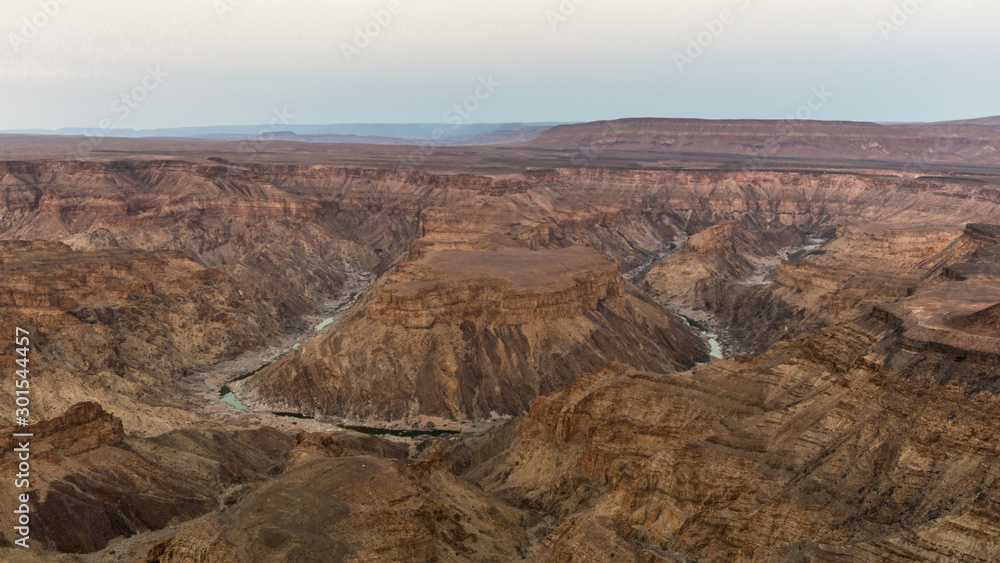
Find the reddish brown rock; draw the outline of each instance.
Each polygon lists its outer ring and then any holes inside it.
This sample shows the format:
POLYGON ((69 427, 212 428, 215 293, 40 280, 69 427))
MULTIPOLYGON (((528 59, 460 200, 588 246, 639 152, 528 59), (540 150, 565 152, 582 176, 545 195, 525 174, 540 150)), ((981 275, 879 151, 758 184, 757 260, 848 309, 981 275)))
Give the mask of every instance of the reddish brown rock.
POLYGON ((479 251, 443 250, 407 264, 390 275, 379 288, 368 307, 368 315, 385 323, 410 328, 428 328, 437 323, 460 323, 467 320, 489 325, 522 325, 537 321, 576 317, 595 310, 603 300, 624 296, 623 282, 617 268, 592 249, 581 247, 534 251, 514 250, 479 251))
POLYGON ((537 395, 569 385, 579 374, 618 361, 664 371, 682 369, 705 357, 704 346, 677 316, 625 290, 618 270, 592 249, 573 247, 559 250, 435 251, 403 266, 377 285, 367 303, 357 307, 335 330, 321 336, 252 377, 232 386, 242 401, 260 409, 324 414, 383 422, 403 420, 409 424, 425 423, 432 417, 464 421, 524 413, 537 395))
POLYGON ((66 551, 96 550, 115 535, 140 533, 92 558, 146 557, 170 560, 285 558, 310 553, 366 559, 575 559, 753 561, 996 560, 996 352, 989 311, 996 303, 998 189, 992 124, 957 125, 955 151, 926 153, 936 128, 810 123, 750 165, 754 151, 773 135, 757 124, 624 122, 625 135, 607 138, 600 125, 556 129, 533 146, 481 149, 441 146, 414 171, 401 164, 413 147, 340 147, 267 142, 252 163, 231 143, 107 139, 101 150, 72 163, 63 159, 73 139, 0 138, 0 232, 3 239, 49 239, 54 243, 15 243, 0 250, 7 277, 0 280, 4 342, 17 323, 35 323, 39 414, 52 418, 79 400, 99 400, 125 424, 84 406, 50 428, 52 444, 38 442, 45 495, 37 512, 44 545, 66 551), (181 378, 193 369, 260 345, 337 293, 354 271, 390 272, 402 259, 411 260, 361 299, 339 327, 239 386, 261 408, 342 414, 375 420, 436 414, 460 419, 531 410, 531 415, 481 436, 411 450, 424 458, 407 464, 402 448, 333 433, 291 439, 269 431, 200 426, 181 378), (615 265, 633 280, 682 233, 694 233, 693 302, 754 343, 755 358, 738 357, 684 372, 703 348, 677 320, 612 273, 615 265), (782 230, 837 235, 804 262, 781 264, 770 286, 743 285, 749 256, 772 250, 782 230), (575 246, 591 247, 608 261, 543 284, 545 272, 508 259, 507 253, 551 257, 575 246), (455 275, 483 265, 469 255, 505 258, 484 276, 455 275), (451 270, 432 267, 441 254, 462 257, 451 270), (150 439, 130 435, 179 427, 184 429, 150 439), (178 529, 150 530, 214 511, 178 529))
POLYGON ((428 469, 372 457, 342 457, 333 459, 318 460, 295 469, 261 487, 230 510, 206 516, 182 527, 176 535, 153 548, 145 560, 151 563, 202 561, 220 562, 321 560, 332 561, 491 561, 515 557, 523 552, 528 540, 519 526, 524 514, 520 511, 498 504, 482 490, 440 469, 428 469))
MULTIPOLYGON (((13 452, 14 443, 30 442, 31 543, 34 549, 83 554, 101 549, 113 538, 161 528, 214 510, 222 503, 240 497, 247 485, 279 472, 292 441, 274 429, 232 429, 215 426, 177 431, 148 439, 125 436, 121 420, 108 413, 95 403, 82 403, 69 408, 65 414, 22 428, 1 428, 3 450, 0 469, 13 476, 18 460, 13 452), (15 431, 34 435, 29 438, 11 438, 15 431)), ((0 505, 9 515, 15 507, 13 494, 0 499, 0 505)), ((0 531, 0 547, 13 547, 12 531, 0 531)))
MULTIPOLYGON (((78 401, 97 399, 122 418, 130 429, 160 433, 194 416, 174 390, 186 370, 232 356, 245 349, 263 344, 268 336, 275 334, 284 326, 276 310, 247 288, 246 292, 219 270, 206 269, 175 251, 150 252, 118 249, 74 251, 61 242, 17 241, 0 244, 0 258, 5 274, 0 280, 0 338, 12 344, 17 326, 30 332, 28 356, 34 417, 54 416, 78 401)), ((15 358, 11 347, 0 348, 0 365, 13 367, 15 358)), ((14 384, 0 390, 0 396, 13 405, 14 384)))

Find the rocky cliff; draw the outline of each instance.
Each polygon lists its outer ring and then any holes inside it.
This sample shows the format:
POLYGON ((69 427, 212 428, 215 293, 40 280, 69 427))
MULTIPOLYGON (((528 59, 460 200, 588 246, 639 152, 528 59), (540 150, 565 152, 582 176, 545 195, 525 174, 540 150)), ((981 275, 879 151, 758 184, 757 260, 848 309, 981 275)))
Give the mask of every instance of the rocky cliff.
MULTIPOLYGON (((999 452, 994 441, 1000 339, 960 320, 981 317, 982 303, 995 303, 997 277, 983 272, 966 279, 913 276, 910 294, 873 308, 855 320, 783 342, 757 357, 718 361, 678 376, 643 373, 622 366, 579 378, 572 388, 537 399, 529 417, 493 431, 487 439, 467 439, 452 448, 457 472, 517 506, 561 515, 561 525, 540 548, 547 553, 574 553, 581 542, 575 531, 582 527, 621 539, 658 557, 717 561, 875 561, 992 560, 1000 555, 995 514, 1000 491, 993 460, 999 452)), ((943 241, 909 255, 910 264, 951 245, 943 241)), ((926 244, 930 238, 910 236, 913 243, 926 244)))
POLYGON ((679 319, 658 306, 626 292, 619 271, 592 249, 573 247, 559 250, 435 251, 397 269, 334 331, 316 339, 256 375, 233 386, 241 400, 258 408, 340 416, 355 419, 386 421, 405 419, 412 424, 424 416, 473 421, 497 415, 516 415, 526 410, 537 395, 569 385, 578 374, 617 360, 670 372, 705 358, 703 344, 679 319))
MULTIPOLYGON (((12 343, 16 326, 30 331, 29 369, 35 384, 32 388, 33 416, 49 418, 76 403, 98 398, 131 429, 160 433, 180 421, 193 419, 183 397, 175 392, 184 371, 232 356, 249 347, 262 345, 267 337, 278 332, 284 324, 275 308, 250 288, 241 289, 230 277, 217 270, 204 268, 176 251, 151 252, 119 249, 73 251, 63 243, 39 241, 0 241, 0 263, 5 273, 0 279, 0 338, 12 343)), ((12 348, 0 348, 0 363, 7 367, 15 365, 12 348)), ((14 386, 0 388, 0 396, 13 405, 14 386)))
POLYGON ((680 249, 654 264, 643 279, 643 286, 663 303, 690 309, 699 308, 698 284, 708 281, 733 284, 749 282, 756 274, 762 282, 769 265, 774 268, 780 265, 779 250, 803 244, 807 236, 796 227, 783 225, 763 226, 755 224, 753 217, 749 216, 743 221, 727 221, 714 225, 687 238, 680 249))
MULTIPOLYGON (((97 403, 79 403, 57 417, 15 430, 30 433, 31 477, 31 539, 33 550, 78 553, 98 551, 115 537, 163 528, 171 523, 193 518, 217 508, 227 498, 233 503, 247 485, 258 482, 279 470, 292 441, 273 429, 246 430, 217 427, 175 431, 149 440, 126 436, 121 420, 107 413, 97 403)), ((12 428, 4 428, 0 468, 13 476, 18 461, 13 452, 12 428)), ((0 531, 0 548, 13 546, 12 531, 0 531)), ((0 504, 6 513, 12 514, 14 497, 6 494, 0 504)))
POLYGON ((899 345, 895 330, 878 323, 861 323, 783 345, 758 358, 713 363, 685 377, 656 375, 619 369, 580 379, 572 389, 538 399, 529 418, 496 431, 486 441, 468 441, 457 448, 458 472, 515 505, 561 515, 562 524, 545 549, 558 553, 573 552, 578 542, 570 531, 586 522, 601 522, 604 535, 623 528, 633 535, 630 545, 666 557, 711 561, 840 560, 875 561, 991 560, 1000 553, 993 513, 1000 492, 991 460, 998 454, 992 440, 997 399, 992 393, 969 393, 959 378, 947 384, 918 380, 892 369, 885 360, 899 345))
POLYGON ((368 307, 368 315, 388 325, 410 328, 429 328, 438 323, 460 323, 466 320, 487 325, 524 325, 532 322, 576 317, 595 310, 603 300, 624 296, 623 282, 617 268, 592 249, 581 247, 533 251, 515 250, 481 251, 444 250, 407 264, 390 275, 376 293, 368 307))
POLYGON ((952 264, 962 256, 953 250, 963 239, 961 227, 864 223, 844 225, 838 228, 833 239, 795 261, 783 261, 772 271, 773 283, 745 284, 714 276, 699 280, 689 292, 693 309, 706 312, 736 340, 734 349, 747 353, 760 353, 781 340, 799 334, 866 316, 874 305, 904 297, 944 264, 952 264))

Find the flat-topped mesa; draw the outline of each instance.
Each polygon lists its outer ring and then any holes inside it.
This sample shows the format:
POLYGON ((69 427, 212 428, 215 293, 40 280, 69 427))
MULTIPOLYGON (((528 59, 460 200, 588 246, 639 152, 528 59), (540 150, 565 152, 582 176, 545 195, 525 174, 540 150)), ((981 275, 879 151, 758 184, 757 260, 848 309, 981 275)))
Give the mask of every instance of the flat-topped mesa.
POLYGON ((411 255, 417 259, 430 252, 449 249, 470 250, 499 250, 511 248, 539 249, 550 245, 554 224, 551 219, 541 216, 529 209, 524 209, 500 198, 480 195, 452 206, 425 210, 420 215, 419 239, 414 240, 410 247, 411 255))
POLYGON ((436 250, 404 265, 380 282, 364 306, 349 312, 335 330, 327 331, 253 376, 230 385, 241 401, 256 410, 336 416, 368 425, 401 423, 408 428, 442 420, 466 422, 524 413, 538 395, 567 387, 579 375, 618 362, 660 374, 686 369, 708 358, 703 342, 683 321, 664 308, 626 290, 617 267, 590 247, 573 246, 535 251, 506 248, 495 250, 436 250))
POLYGON ((534 251, 518 250, 484 251, 448 250, 433 252, 403 267, 389 278, 376 294, 368 307, 368 314, 388 325, 410 328, 428 328, 439 322, 452 323, 473 320, 490 325, 522 325, 535 321, 574 317, 596 309, 602 300, 624 296, 624 286, 617 267, 591 248, 575 246, 567 248, 534 251))

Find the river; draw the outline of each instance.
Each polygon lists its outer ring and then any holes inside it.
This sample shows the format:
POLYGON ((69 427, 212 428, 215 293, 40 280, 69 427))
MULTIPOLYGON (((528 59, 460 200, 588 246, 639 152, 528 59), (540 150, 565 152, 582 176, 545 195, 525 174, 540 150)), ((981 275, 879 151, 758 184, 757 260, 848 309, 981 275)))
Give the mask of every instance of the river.
POLYGON ((240 401, 228 386, 232 382, 252 375, 276 360, 292 352, 321 332, 334 329, 337 322, 351 307, 362 293, 377 280, 372 272, 348 272, 344 285, 335 297, 317 308, 317 313, 305 317, 299 327, 285 333, 272 336, 265 346, 245 352, 234 359, 222 361, 184 376, 180 382, 188 408, 198 413, 202 418, 239 426, 271 426, 287 432, 303 430, 314 432, 326 432, 340 430, 340 426, 332 422, 312 419, 297 420, 276 416, 269 412, 255 411, 240 401))

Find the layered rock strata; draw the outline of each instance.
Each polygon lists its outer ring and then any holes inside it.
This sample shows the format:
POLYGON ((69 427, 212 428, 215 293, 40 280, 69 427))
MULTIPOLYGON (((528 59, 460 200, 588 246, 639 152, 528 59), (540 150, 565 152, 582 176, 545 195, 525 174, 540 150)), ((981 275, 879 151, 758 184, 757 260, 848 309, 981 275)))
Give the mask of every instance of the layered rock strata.
POLYGON ((689 237, 682 248, 655 264, 645 276, 643 281, 644 287, 664 303, 691 309, 700 307, 697 290, 700 283, 709 281, 735 284, 745 281, 764 267, 767 258, 777 255, 780 249, 803 244, 807 236, 794 226, 777 225, 768 227, 754 224, 753 218, 748 216, 744 221, 728 221, 717 224, 689 237))
MULTIPOLYGON (((55 418, 21 428, 3 428, 1 468, 12 476, 19 461, 13 452, 15 431, 35 435, 30 439, 31 543, 33 550, 78 553, 98 551, 114 538, 157 529, 210 512, 226 501, 231 503, 247 492, 247 487, 279 472, 293 441, 274 429, 237 429, 210 427, 175 431, 150 439, 126 436, 121 420, 109 414, 97 403, 79 403, 55 418)), ((0 547, 13 547, 13 530, 8 528, 0 532, 0 547)), ((8 515, 14 510, 14 495, 5 495, 0 505, 8 515)))
POLYGON ((863 317, 877 304, 906 297, 925 279, 961 257, 953 250, 962 238, 961 228, 920 225, 855 224, 838 228, 834 239, 797 262, 784 261, 773 272, 773 284, 746 285, 712 277, 700 280, 693 289, 694 309, 708 312, 733 334, 739 335, 741 351, 754 354, 762 352, 780 340, 799 334, 863 317))
POLYGON ((436 251, 403 266, 378 285, 363 308, 359 307, 336 329, 316 339, 256 375, 233 386, 241 400, 256 407, 383 421, 424 417, 472 420, 524 412, 537 395, 570 385, 578 374, 617 360, 668 372, 684 368, 705 357, 703 344, 679 319, 660 307, 626 291, 617 269, 594 250, 578 247, 555 250, 436 251))
MULTIPOLYGON (((11 344, 18 327, 31 333, 28 354, 34 417, 53 417, 75 403, 98 398, 132 430, 160 433, 195 418, 176 388, 185 371, 230 357, 248 348, 261 345, 285 325, 277 310, 249 288, 243 289, 222 272, 204 268, 176 251, 150 252, 118 249, 74 251, 63 243, 40 241, 1 241, 0 264, 5 274, 0 278, 0 338, 11 344)), ((7 369, 15 365, 12 347, 0 347, 0 365, 7 369)), ((0 396, 13 405, 14 384, 0 388, 0 396)))
POLYGON ((520 525, 524 519, 524 512, 501 505, 477 487, 452 475, 446 464, 431 462, 407 465, 395 460, 366 456, 336 456, 299 465, 260 488, 230 510, 205 516, 182 527, 177 534, 151 549, 146 560, 151 563, 202 561, 225 562, 326 560, 331 561, 496 561, 515 557, 525 549, 528 540, 520 525))
POLYGON ((768 561, 790 559, 810 561, 879 561, 990 560, 1000 555, 995 512, 1000 493, 993 461, 997 455, 994 420, 1000 403, 992 392, 976 392, 976 382, 958 377, 948 382, 928 381, 894 369, 891 358, 904 346, 896 328, 869 320, 780 345, 758 358, 715 362, 686 376, 658 375, 619 369, 581 378, 573 388, 538 399, 529 418, 510 423, 485 440, 469 440, 455 449, 458 473, 516 505, 561 515, 561 526, 545 540, 547 553, 573 552, 580 542, 571 531, 585 522, 603 521, 605 533, 626 528, 631 547, 668 559, 714 561, 768 561))
POLYGON ((389 276, 368 306, 368 315, 388 325, 409 328, 429 328, 438 323, 459 323, 470 320, 492 325, 521 325, 533 322, 575 317, 596 310, 601 301, 624 296, 623 282, 617 268, 598 253, 585 247, 572 248, 532 251, 509 250, 491 252, 471 251, 440 251, 427 259, 409 263, 389 276))

